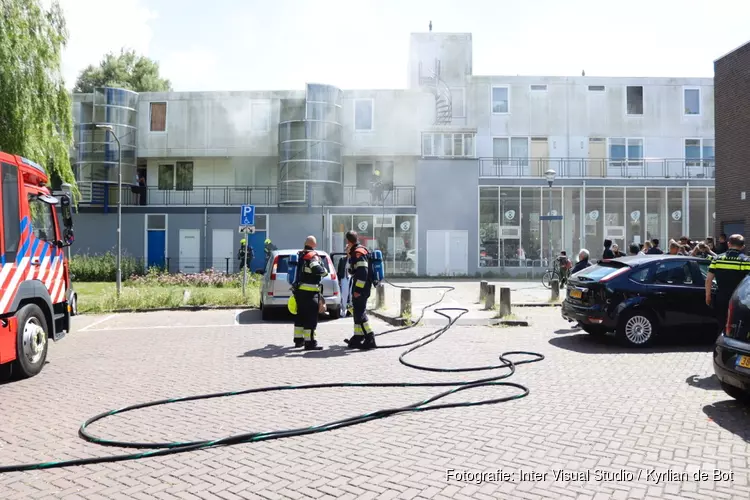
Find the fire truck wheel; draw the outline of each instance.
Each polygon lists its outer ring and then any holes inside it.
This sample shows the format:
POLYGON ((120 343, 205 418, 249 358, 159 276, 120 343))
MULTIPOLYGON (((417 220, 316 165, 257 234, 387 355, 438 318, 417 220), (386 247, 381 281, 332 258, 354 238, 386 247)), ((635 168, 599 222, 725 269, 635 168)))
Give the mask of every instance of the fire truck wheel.
POLYGON ((42 310, 35 304, 26 304, 17 312, 17 336, 16 359, 13 369, 13 376, 20 378, 29 378, 39 373, 45 364, 48 347, 48 331, 46 321, 42 310))
POLYGON ((78 315, 77 304, 77 294, 73 293, 71 296, 69 304, 70 308, 70 316, 76 316, 78 315))

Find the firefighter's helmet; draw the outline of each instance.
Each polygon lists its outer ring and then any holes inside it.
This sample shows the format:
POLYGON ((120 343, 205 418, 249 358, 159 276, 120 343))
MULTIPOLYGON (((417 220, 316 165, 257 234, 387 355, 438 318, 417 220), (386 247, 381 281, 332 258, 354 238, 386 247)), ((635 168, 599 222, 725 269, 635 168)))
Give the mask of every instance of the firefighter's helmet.
POLYGON ((374 173, 375 176, 380 176, 380 172, 379 170, 375 170, 374 173))
POLYGON ((242 246, 246 245, 246 238, 245 240, 244 238, 240 240, 241 247, 242 246))
POLYGON ((271 242, 271 240, 270 239, 266 239, 264 243, 266 244, 270 244, 271 242))

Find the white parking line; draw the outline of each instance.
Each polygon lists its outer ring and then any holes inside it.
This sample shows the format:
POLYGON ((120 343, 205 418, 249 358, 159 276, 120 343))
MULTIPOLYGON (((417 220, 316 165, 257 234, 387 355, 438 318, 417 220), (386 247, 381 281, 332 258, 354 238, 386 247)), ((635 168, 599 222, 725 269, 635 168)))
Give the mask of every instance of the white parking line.
POLYGON ((117 316, 115 315, 110 315, 106 317, 88 325, 84 327, 77 331, 87 331, 94 326, 98 325, 107 321, 117 316))
POLYGON ((120 327, 96 329, 91 329, 86 331, 93 332, 115 331, 134 330, 168 329, 209 328, 247 327, 251 325, 233 324, 214 324, 212 325, 158 325, 130 327, 120 327))

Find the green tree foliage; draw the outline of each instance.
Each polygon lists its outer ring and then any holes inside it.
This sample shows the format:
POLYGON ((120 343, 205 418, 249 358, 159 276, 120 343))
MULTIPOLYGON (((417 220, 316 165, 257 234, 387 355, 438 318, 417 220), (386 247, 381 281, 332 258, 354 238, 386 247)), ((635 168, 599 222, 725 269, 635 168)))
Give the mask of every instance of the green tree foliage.
POLYGON ((81 72, 75 85, 74 92, 87 93, 93 92, 96 87, 103 87, 107 86, 127 89, 137 92, 147 92, 170 91, 171 87, 170 80, 160 78, 158 63, 144 56, 139 56, 133 51, 126 51, 122 49, 120 54, 108 53, 98 66, 90 65, 81 72))
POLYGON ((65 87, 61 72, 61 52, 67 41, 68 35, 63 15, 58 3, 54 0, 49 10, 45 10, 40 0, 0 0, 0 150, 25 157, 47 167, 53 186, 61 181, 76 185, 70 162, 69 149, 72 143, 73 129, 71 96, 65 87))

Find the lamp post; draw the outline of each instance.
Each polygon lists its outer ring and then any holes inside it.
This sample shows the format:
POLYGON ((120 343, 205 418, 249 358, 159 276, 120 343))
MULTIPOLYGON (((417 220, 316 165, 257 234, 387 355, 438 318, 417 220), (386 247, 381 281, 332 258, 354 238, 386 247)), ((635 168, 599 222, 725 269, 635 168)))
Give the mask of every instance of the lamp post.
MULTIPOLYGON (((550 169, 545 172, 545 177, 548 183, 549 187, 548 198, 549 210, 549 214, 551 217, 552 207, 552 186, 554 181, 556 177, 556 173, 554 169, 550 169)), ((551 218, 548 221, 548 248, 549 262, 552 262, 552 244, 551 229, 552 227, 551 222, 551 218)))
POLYGON ((122 247, 121 240, 122 218, 122 175, 121 160, 122 156, 121 145, 120 141, 114 131, 114 126, 107 124, 97 124, 96 128, 107 131, 113 136, 118 146, 118 212, 117 235, 117 259, 116 263, 117 267, 116 276, 116 293, 119 300, 121 292, 122 273, 121 266, 122 247))

